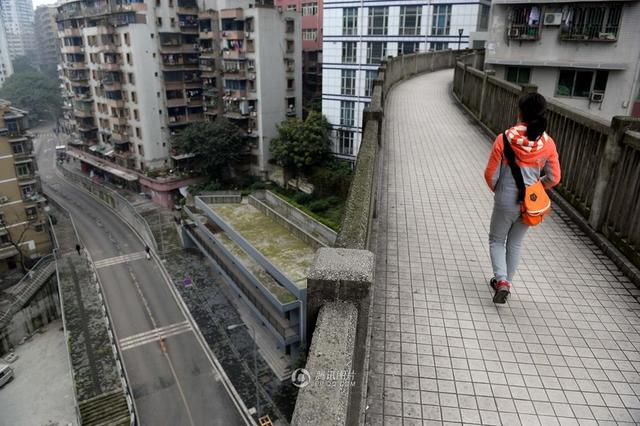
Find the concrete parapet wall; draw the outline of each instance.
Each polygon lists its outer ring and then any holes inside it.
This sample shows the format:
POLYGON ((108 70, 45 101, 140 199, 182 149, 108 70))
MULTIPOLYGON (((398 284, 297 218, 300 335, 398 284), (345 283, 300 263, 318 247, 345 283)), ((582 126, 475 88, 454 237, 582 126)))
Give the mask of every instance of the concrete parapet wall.
POLYGON ((216 192, 202 194, 198 194, 199 197, 208 204, 214 204, 237 203, 242 203, 242 194, 238 191, 214 191, 216 192))
POLYGON ((363 134, 353 177, 335 249, 323 248, 319 250, 309 273, 307 298, 308 308, 308 336, 313 335, 307 365, 310 369, 322 364, 323 348, 332 348, 337 341, 328 341, 325 336, 349 334, 351 325, 348 321, 335 322, 319 317, 319 313, 336 303, 350 301, 357 310, 356 336, 353 353, 344 350, 345 357, 333 360, 332 368, 337 369, 353 366, 355 377, 352 387, 341 388, 337 393, 334 388, 316 387, 311 391, 301 390, 294 414, 294 424, 306 424, 359 425, 364 423, 364 410, 367 386, 370 330, 370 315, 375 264, 373 253, 369 252, 372 230, 375 219, 380 165, 379 147, 383 144, 382 133, 385 100, 388 93, 397 82, 421 73, 454 67, 458 57, 464 56, 464 60, 480 64, 483 51, 470 50, 458 51, 442 51, 398 56, 381 65, 374 83, 371 102, 363 115, 363 134), (348 399, 348 408, 343 406, 348 399))
POLYGON ((306 368, 309 374, 307 386, 301 388, 298 395, 298 402, 290 425, 296 426, 319 425, 336 425, 345 424, 348 416, 350 387, 352 386, 352 376, 351 372, 356 342, 356 330, 358 319, 358 311, 353 303, 336 301, 326 304, 321 308, 319 313, 306 368))

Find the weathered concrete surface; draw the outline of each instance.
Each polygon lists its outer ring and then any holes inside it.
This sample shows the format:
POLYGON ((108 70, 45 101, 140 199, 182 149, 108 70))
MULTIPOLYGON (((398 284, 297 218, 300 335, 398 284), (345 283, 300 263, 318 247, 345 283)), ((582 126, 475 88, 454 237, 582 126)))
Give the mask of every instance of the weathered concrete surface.
POLYGON ((17 360, 11 365, 14 370, 14 379, 0 390, 0 425, 42 425, 53 424, 66 425, 70 424, 77 425, 76 419, 74 394, 65 339, 61 320, 56 320, 43 328, 44 333, 36 333, 24 344, 16 347, 17 360))
POLYGON ((322 307, 318 316, 316 331, 314 333, 306 367, 310 381, 308 385, 300 389, 295 411, 291 424, 295 426, 304 426, 316 424, 331 425, 337 425, 346 423, 349 404, 349 396, 353 378, 351 373, 356 341, 356 333, 358 318, 358 311, 352 302, 331 302, 322 307))

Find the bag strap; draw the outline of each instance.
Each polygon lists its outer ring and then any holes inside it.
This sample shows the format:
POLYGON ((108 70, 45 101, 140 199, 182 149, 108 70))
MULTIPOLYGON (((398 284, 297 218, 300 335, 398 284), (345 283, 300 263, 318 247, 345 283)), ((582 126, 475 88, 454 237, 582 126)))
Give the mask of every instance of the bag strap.
POLYGON ((518 189, 518 194, 517 201, 520 203, 524 202, 525 192, 526 191, 523 177, 522 172, 520 168, 516 162, 515 154, 507 136, 505 131, 502 135, 503 137, 504 153, 510 168, 518 189))

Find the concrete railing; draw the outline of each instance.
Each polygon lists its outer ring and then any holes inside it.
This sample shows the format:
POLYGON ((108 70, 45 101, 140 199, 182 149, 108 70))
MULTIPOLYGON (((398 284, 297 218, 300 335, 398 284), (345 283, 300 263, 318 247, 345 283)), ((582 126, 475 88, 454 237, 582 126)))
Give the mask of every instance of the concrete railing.
POLYGON ((93 181, 89 178, 79 173, 66 169, 58 164, 58 169, 67 181, 83 189, 92 194, 102 202, 111 208, 134 229, 138 232, 146 244, 156 252, 158 246, 154 236, 148 223, 125 198, 112 189, 93 181))
POLYGON ((379 148, 382 143, 382 125, 384 105, 387 95, 397 82, 418 74, 454 67, 458 56, 465 54, 464 62, 482 64, 482 51, 453 51, 449 50, 400 56, 389 60, 380 67, 374 85, 370 106, 365 111, 362 125, 363 133, 352 182, 335 248, 322 248, 318 250, 308 276, 308 336, 313 335, 306 365, 307 371, 298 374, 308 375, 306 385, 300 389, 292 421, 293 425, 321 424, 342 425, 363 425, 367 384, 370 332, 370 315, 375 264, 373 252, 369 251, 375 214, 380 164, 379 148))
MULTIPOLYGON (((610 123, 598 117, 575 110, 552 99, 547 99, 548 105, 547 111, 548 131, 556 143, 562 166, 562 179, 556 190, 588 223, 593 231, 602 233, 637 266, 640 267, 640 184, 640 133, 634 130, 640 129, 640 118, 615 116, 610 123)), ((492 133, 500 133, 514 124, 518 113, 517 101, 520 96, 537 90, 536 85, 516 85, 495 77, 492 71, 482 71, 460 61, 455 68, 453 92, 459 101, 492 133)))

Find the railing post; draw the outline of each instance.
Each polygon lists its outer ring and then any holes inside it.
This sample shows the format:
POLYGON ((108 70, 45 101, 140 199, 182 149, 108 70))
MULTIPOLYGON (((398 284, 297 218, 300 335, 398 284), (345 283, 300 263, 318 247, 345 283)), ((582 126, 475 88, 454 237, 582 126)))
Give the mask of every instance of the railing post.
POLYGON ((495 70, 488 70, 484 72, 483 76, 481 94, 478 117, 479 121, 483 122, 484 116, 484 106, 486 98, 487 87, 488 83, 488 78, 495 75, 495 70))
MULTIPOLYGON (((463 105, 466 105, 465 100, 465 79, 467 71, 467 67, 466 63, 462 62, 462 74, 460 92, 460 99, 463 105)), ((456 65, 457 67, 457 62, 456 65)))
POLYGON ((533 93, 537 92, 538 87, 534 84, 521 84, 522 89, 521 94, 524 95, 529 93, 533 93))
POLYGON ((611 132, 607 138, 597 173, 593 199, 589 219, 589 223, 591 227, 597 231, 601 230, 603 224, 611 190, 609 187, 613 169, 619 161, 622 151, 621 146, 625 131, 631 128, 636 128, 640 127, 640 118, 635 118, 624 116, 613 116, 611 123, 611 132))

